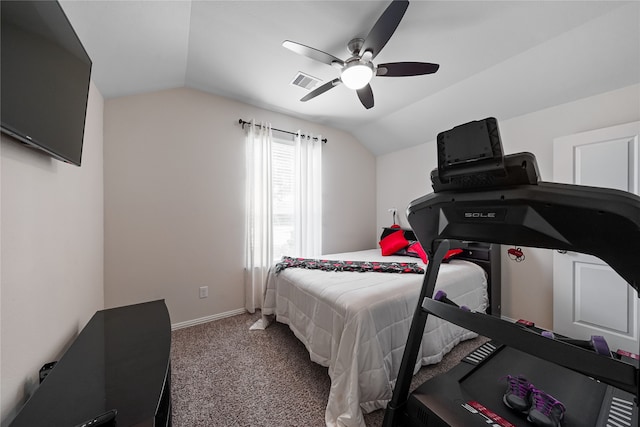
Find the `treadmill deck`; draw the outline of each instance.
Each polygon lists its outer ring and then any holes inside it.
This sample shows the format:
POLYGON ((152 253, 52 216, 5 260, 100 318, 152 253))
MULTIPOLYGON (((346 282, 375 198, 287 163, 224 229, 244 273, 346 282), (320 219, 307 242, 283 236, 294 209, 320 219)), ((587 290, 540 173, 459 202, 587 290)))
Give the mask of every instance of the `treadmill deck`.
POLYGON ((465 357, 461 363, 448 372, 424 383, 411 394, 407 403, 407 414, 413 423, 430 427, 441 426, 490 426, 494 427, 531 426, 524 415, 510 409, 501 401, 507 387, 506 375, 523 375, 537 388, 543 390, 563 403, 566 409, 562 427, 589 426, 634 427, 638 425, 638 410, 633 395, 568 369, 512 348, 490 341, 465 357))

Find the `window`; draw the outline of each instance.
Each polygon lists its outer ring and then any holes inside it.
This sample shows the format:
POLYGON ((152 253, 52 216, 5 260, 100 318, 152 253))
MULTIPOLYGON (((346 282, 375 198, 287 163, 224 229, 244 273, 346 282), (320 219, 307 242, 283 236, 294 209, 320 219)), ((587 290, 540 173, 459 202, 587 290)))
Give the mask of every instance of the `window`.
POLYGON ((296 235, 295 224, 296 220, 295 209, 295 157, 295 147, 293 142, 278 139, 274 139, 272 146, 272 169, 273 237, 273 253, 274 261, 280 260, 283 255, 293 256, 296 248, 295 241, 296 235))
POLYGON ((297 132, 292 141, 273 138, 271 127, 267 124, 256 125, 252 121, 246 139, 246 207, 245 264, 245 306, 250 313, 261 305, 264 294, 264 285, 270 267, 284 255, 310 257, 320 255, 322 248, 322 137, 304 136, 297 132))

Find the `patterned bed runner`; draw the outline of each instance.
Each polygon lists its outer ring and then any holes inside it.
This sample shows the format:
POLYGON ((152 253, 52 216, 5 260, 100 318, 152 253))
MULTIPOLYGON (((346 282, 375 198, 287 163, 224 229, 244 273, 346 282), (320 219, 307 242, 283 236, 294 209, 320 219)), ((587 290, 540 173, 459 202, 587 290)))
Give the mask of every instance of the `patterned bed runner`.
POLYGON ((275 273, 278 274, 284 269, 293 267, 298 268, 313 269, 317 269, 325 271, 356 272, 372 272, 395 273, 408 273, 423 274, 425 270, 416 263, 394 262, 362 261, 350 261, 332 260, 316 259, 298 258, 283 256, 282 260, 275 265, 275 273))

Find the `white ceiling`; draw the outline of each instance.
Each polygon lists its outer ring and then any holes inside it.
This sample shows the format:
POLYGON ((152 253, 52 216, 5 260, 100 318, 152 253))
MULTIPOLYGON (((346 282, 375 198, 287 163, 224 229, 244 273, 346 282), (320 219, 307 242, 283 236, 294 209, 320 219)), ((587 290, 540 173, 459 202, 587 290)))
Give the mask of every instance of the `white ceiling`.
POLYGON ((412 1, 400 25, 375 62, 415 61, 440 63, 439 71, 432 75, 395 78, 376 77, 372 83, 376 106, 366 111, 354 92, 341 85, 305 103, 299 101, 308 91, 289 84, 299 70, 326 82, 338 76, 338 69, 298 55, 280 46, 286 38, 346 59, 349 55, 345 44, 354 37, 365 37, 390 1, 60 1, 93 61, 93 79, 105 98, 187 86, 348 131, 377 155, 434 140, 437 133, 463 122, 493 116, 501 120, 640 82, 640 2, 588 1, 412 1))

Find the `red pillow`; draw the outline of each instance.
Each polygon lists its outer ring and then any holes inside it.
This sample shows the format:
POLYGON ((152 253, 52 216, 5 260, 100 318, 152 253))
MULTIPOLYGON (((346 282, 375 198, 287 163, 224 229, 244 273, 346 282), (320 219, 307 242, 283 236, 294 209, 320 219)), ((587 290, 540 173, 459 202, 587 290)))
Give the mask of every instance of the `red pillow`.
POLYGON ((412 244, 407 248, 407 252, 412 255, 415 254, 422 260, 422 262, 426 264, 428 261, 427 255, 423 248, 419 242, 416 242, 412 244))
POLYGON ((393 254, 409 245, 408 240, 404 236, 404 230, 399 230, 388 235, 381 240, 380 240, 379 244, 382 250, 382 255, 385 256, 393 255, 393 254))
POLYGON ((463 251, 464 250, 459 248, 457 249, 452 249, 448 251, 447 252, 443 260, 446 261, 447 261, 453 257, 462 253, 463 251))
MULTIPOLYGON (((412 243, 407 249, 407 253, 413 256, 419 256, 424 263, 428 263, 428 258, 426 253, 423 248, 419 242, 412 243)), ((458 248, 454 249, 448 250, 443 259, 443 262, 448 262, 451 258, 456 256, 463 252, 463 249, 458 248)))

